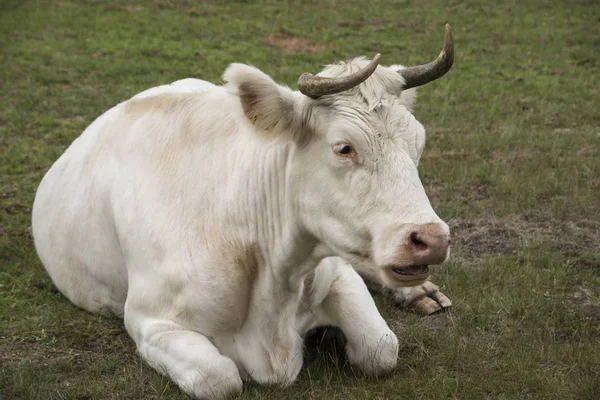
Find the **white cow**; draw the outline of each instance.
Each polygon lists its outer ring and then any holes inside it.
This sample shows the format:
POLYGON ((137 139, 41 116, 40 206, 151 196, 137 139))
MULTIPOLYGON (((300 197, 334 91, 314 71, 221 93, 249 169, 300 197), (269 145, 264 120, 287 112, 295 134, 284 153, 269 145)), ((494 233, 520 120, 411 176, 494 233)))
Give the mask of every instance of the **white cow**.
POLYGON ((310 329, 323 324, 339 326, 347 338, 346 352, 350 361, 368 373, 378 374, 391 370, 397 363, 398 341, 377 310, 367 288, 350 264, 360 265, 363 272, 390 288, 417 286, 419 293, 428 276, 428 265, 445 261, 449 245, 449 228, 432 210, 418 176, 417 166, 425 141, 425 130, 411 113, 415 95, 405 91, 442 76, 452 65, 453 50, 448 26, 444 50, 438 59, 430 64, 398 70, 360 59, 327 67, 319 76, 303 74, 299 81, 300 93, 278 85, 259 69, 234 63, 224 72, 224 87, 193 79, 150 89, 112 108, 92 123, 47 172, 37 192, 33 208, 33 231, 37 252, 58 289, 75 304, 95 314, 108 311, 124 318, 125 325, 144 360, 198 398, 219 398, 240 392, 243 380, 286 385, 294 381, 302 366, 302 336, 310 329))

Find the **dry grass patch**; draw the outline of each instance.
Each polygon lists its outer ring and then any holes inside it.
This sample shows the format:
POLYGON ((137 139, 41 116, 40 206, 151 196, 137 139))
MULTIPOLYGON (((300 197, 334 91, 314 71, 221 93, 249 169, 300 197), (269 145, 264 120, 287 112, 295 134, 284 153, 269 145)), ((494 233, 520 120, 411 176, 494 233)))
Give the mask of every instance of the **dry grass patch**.
POLYGON ((574 258, 573 265, 597 269, 600 273, 599 261, 581 258, 582 254, 592 252, 600 254, 600 222, 588 220, 572 221, 564 221, 533 214, 504 217, 474 218, 459 218, 449 221, 451 228, 454 244, 453 248, 461 258, 479 258, 489 256, 515 254, 523 244, 538 242, 548 243, 564 256, 574 258))

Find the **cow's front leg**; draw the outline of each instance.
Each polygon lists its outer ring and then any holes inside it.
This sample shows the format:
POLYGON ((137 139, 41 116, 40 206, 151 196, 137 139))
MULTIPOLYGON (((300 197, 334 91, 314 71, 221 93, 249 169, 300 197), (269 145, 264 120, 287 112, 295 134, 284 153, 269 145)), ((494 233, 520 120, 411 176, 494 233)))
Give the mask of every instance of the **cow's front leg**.
POLYGON ((378 374, 387 372, 396 367, 399 347, 397 337, 390 329, 376 307, 372 297, 363 281, 350 265, 343 263, 338 266, 339 274, 331 285, 330 291, 321 304, 322 309, 329 320, 327 322, 340 328, 347 339, 346 350, 349 361, 359 367, 365 372, 371 374, 378 374))
POLYGON ((436 285, 429 281, 427 281, 421 285, 410 287, 405 287, 399 288, 393 291, 393 299, 395 304, 401 307, 409 309, 413 309, 418 313, 422 315, 429 315, 450 307, 452 306, 450 299, 442 293, 436 285))
POLYGON ((154 368, 159 372, 169 377, 183 390, 192 396, 199 399, 223 399, 240 392, 242 388, 242 381, 236 365, 230 358, 223 356, 215 346, 204 336, 172 322, 138 317, 126 310, 125 317, 125 324, 129 333, 133 338, 142 357, 154 368))

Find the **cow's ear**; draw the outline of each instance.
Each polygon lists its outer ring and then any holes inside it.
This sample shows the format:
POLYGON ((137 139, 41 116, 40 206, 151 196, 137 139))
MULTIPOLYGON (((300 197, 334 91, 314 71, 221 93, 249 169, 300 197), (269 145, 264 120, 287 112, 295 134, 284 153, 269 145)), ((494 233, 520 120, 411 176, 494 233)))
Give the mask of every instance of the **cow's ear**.
POLYGON ((302 122, 302 114, 299 110, 300 106, 297 102, 297 98, 289 88, 277 84, 267 75, 256 68, 242 64, 233 64, 228 67, 223 76, 225 81, 234 86, 238 94, 245 117, 259 130, 271 137, 275 136, 288 135, 295 139, 300 139, 308 133, 303 131, 305 126, 302 122))
MULTIPOLYGON (((404 90, 401 92, 400 101, 410 112, 413 112, 414 106, 416 102, 417 94, 417 88, 412 88, 410 89, 404 90)), ((391 65, 389 68, 397 71, 406 68, 401 65, 391 65)))

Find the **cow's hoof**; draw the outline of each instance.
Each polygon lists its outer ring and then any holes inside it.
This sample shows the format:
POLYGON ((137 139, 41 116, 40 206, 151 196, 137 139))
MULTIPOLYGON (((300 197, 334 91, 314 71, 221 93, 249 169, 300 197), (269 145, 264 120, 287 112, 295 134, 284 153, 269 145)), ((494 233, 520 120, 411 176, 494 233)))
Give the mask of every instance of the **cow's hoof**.
POLYGON ((430 315, 448 308, 452 306, 452 302, 447 296, 442 293, 436 285, 428 281, 421 285, 413 287, 405 287, 397 289, 394 295, 394 301, 397 306, 407 309, 412 310, 418 314, 424 316, 430 315))
POLYGON ((452 306, 452 304, 449 298, 439 291, 426 295, 421 298, 416 300, 410 307, 417 313, 424 316, 430 315, 435 313, 446 309, 452 306))

